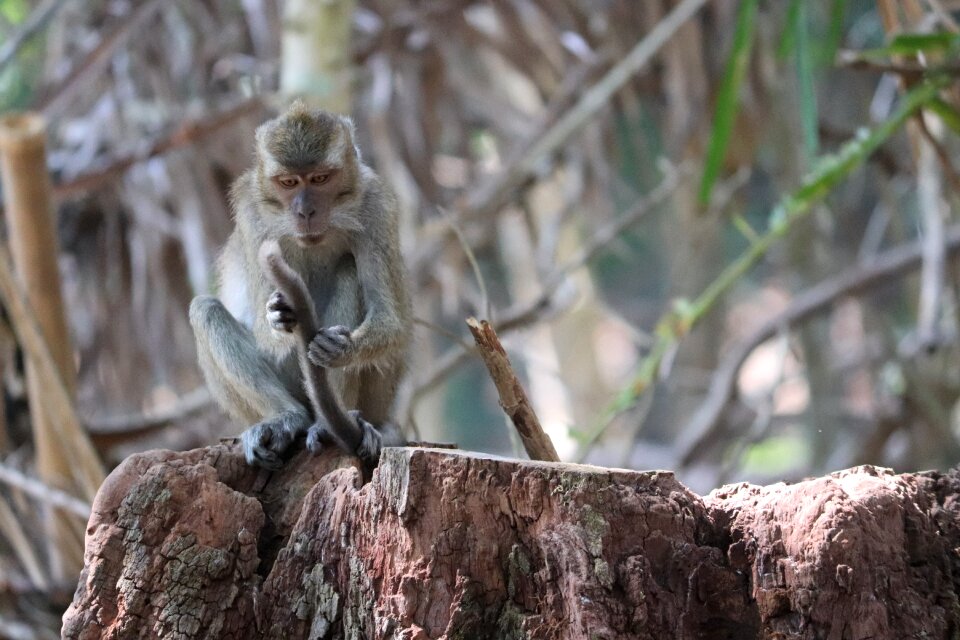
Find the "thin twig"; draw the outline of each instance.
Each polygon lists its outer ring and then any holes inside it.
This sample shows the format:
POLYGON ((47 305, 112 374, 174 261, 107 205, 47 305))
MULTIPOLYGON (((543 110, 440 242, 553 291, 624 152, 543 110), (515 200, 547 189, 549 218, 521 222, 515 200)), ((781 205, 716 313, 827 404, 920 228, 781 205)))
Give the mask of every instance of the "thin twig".
MULTIPOLYGON (((917 191, 920 210, 921 236, 923 263, 921 268, 920 289, 917 318, 917 340, 919 345, 928 350, 934 349, 938 343, 939 318, 945 287, 946 271, 946 253, 944 242, 945 221, 943 212, 941 170, 938 166, 936 146, 930 142, 931 137, 918 139, 917 191)), ((920 122, 919 127, 922 133, 927 130, 921 112, 915 120, 920 122)))
POLYGON ((664 46, 683 24, 691 18, 706 4, 707 0, 684 0, 667 15, 625 56, 594 85, 581 94, 580 98, 543 136, 538 139, 508 171, 501 172, 496 178, 471 194, 466 203, 466 208, 472 216, 483 216, 500 207, 513 191, 535 174, 538 166, 591 120, 632 77, 649 63, 657 52, 664 46))
MULTIPOLYGON (((851 268, 837 276, 822 282, 795 297, 788 308, 765 322, 749 336, 734 347, 724 356, 712 380, 706 398, 683 431, 678 448, 682 451, 681 466, 689 466, 698 456, 698 451, 718 426, 722 413, 735 394, 738 374, 741 366, 755 349, 783 328, 795 326, 820 312, 840 298, 871 287, 915 269, 921 264, 922 249, 920 241, 883 252, 869 263, 851 268)), ((947 250, 952 254, 960 250, 960 225, 953 225, 946 233, 944 238, 947 250)))
MULTIPOLYGON (((515 190, 528 183, 537 172, 541 164, 587 124, 608 104, 610 99, 638 72, 645 67, 686 21, 693 17, 709 0, 683 0, 648 33, 626 56, 621 59, 593 85, 584 90, 574 84, 571 94, 580 96, 576 102, 554 121, 552 104, 544 123, 553 122, 541 132, 536 127, 534 137, 520 145, 521 152, 508 162, 496 176, 466 195, 460 207, 458 219, 462 224, 469 220, 482 219, 498 210, 511 197, 515 190)), ((450 228, 445 228, 425 243, 412 263, 412 273, 419 274, 427 267, 451 236, 450 228)), ((606 60, 604 55, 587 64, 587 71, 595 69, 606 60)), ((562 91, 557 103, 566 104, 566 92, 562 91)))
POLYGON ((93 190, 117 178, 135 165, 178 148, 194 144, 225 128, 244 116, 257 113, 263 108, 262 99, 255 97, 246 100, 235 106, 216 114, 199 119, 182 122, 172 133, 158 138, 144 150, 113 159, 104 167, 75 177, 67 181, 54 185, 53 192, 55 197, 62 200, 93 190))
POLYGON ((171 424, 179 422, 204 410, 212 404, 212 397, 206 388, 201 387, 182 395, 176 405, 162 411, 144 412, 121 415, 85 418, 84 422, 90 434, 91 439, 100 447, 112 445, 119 441, 125 441, 152 433, 171 424))
POLYGON ((456 220, 444 209, 440 207, 439 211, 455 234, 456 237, 472 270, 481 294, 481 303, 482 311, 487 317, 491 317, 491 303, 486 284, 486 282, 474 253, 462 230, 456 220))
POLYGON ((61 113, 63 108, 73 100, 80 87, 90 87, 90 75, 94 75, 108 63, 117 49, 124 45, 146 22, 158 9, 166 4, 161 0, 146 0, 132 9, 130 14, 123 23, 106 36, 84 59, 71 70, 70 75, 57 86, 49 90, 41 100, 38 107, 48 119, 55 120, 61 113))
POLYGON ((841 50, 837 56, 837 65, 851 69, 868 71, 878 73, 890 73, 901 77, 908 82, 912 83, 920 79, 926 74, 933 72, 942 73, 953 76, 960 74, 960 65, 953 62, 948 62, 936 65, 924 65, 920 63, 902 60, 890 61, 880 60, 864 56, 860 51, 841 50))
POLYGON ((38 551, 31 542, 31 536, 25 532, 23 519, 17 515, 11 507, 6 497, 0 495, 0 532, 3 536, 24 570, 32 581, 39 587, 45 589, 50 584, 50 577, 41 560, 38 551))
POLYGON ((63 491, 50 486, 10 466, 0 463, 0 482, 13 486, 42 502, 75 514, 84 519, 89 517, 91 508, 90 504, 63 491))
POLYGON ((955 191, 960 192, 960 174, 955 167, 948 151, 937 137, 933 133, 927 125, 925 117, 927 114, 934 115, 929 111, 916 115, 915 119, 921 132, 926 140, 935 150, 942 167, 952 187, 955 191))

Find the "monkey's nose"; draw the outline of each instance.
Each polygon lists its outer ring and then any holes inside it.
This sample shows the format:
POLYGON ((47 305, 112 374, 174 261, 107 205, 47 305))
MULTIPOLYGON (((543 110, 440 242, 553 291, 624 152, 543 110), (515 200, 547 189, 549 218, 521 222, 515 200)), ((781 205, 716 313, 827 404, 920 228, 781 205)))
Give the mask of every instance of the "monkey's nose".
POLYGON ((308 210, 300 210, 297 215, 305 220, 309 220, 316 214, 316 209, 312 209, 308 210))

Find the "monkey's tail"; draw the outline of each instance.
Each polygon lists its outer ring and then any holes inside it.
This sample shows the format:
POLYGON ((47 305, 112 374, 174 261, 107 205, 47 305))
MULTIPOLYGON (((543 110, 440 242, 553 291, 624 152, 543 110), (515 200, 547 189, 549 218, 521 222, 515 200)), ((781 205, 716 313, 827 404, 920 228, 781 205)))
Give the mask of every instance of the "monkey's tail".
POLYGON ((306 285, 300 275, 290 267, 281 254, 279 243, 275 240, 267 240, 261 245, 259 253, 259 260, 269 278, 282 293, 293 310, 297 320, 296 329, 303 341, 308 343, 318 331, 318 322, 315 316, 312 300, 306 285))
POLYGON ((315 314, 313 301, 308 289, 300 275, 289 266, 281 254, 279 244, 276 240, 267 240, 260 246, 259 259, 267 275, 284 296, 295 314, 297 322, 298 351, 302 372, 306 381, 306 389, 316 415, 325 417, 335 438, 344 444, 350 453, 355 453, 363 440, 362 427, 347 414, 329 383, 327 370, 310 362, 307 353, 309 344, 318 331, 318 322, 315 314))

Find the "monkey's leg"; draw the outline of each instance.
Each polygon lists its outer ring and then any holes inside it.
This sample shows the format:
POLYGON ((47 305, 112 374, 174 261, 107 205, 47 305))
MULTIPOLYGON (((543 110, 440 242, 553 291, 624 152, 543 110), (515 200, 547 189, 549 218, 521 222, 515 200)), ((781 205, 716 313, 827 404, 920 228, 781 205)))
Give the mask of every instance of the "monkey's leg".
POLYGON ((363 442, 358 453, 361 457, 378 458, 381 447, 402 446, 407 444, 401 429, 392 419, 392 410, 399 383, 403 372, 402 364, 394 365, 385 364, 378 367, 365 369, 361 374, 359 401, 359 413, 373 426, 374 434, 365 429, 363 442))
POLYGON ((236 419, 255 424, 240 435, 247 463, 267 468, 278 468, 282 463, 282 456, 297 437, 306 431, 311 421, 307 409, 293 395, 282 379, 277 366, 268 355, 259 350, 251 331, 236 320, 217 298, 209 296, 197 296, 190 305, 190 318, 197 344, 199 362, 211 392, 222 407, 236 419))

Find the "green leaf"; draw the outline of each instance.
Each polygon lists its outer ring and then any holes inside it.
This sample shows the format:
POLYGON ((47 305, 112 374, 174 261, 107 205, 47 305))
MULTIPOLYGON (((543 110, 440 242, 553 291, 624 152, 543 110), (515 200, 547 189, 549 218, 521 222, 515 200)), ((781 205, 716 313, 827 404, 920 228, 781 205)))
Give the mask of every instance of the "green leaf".
POLYGON ((807 160, 812 159, 816 156, 818 149, 818 116, 814 85, 809 36, 809 27, 807 15, 807 2, 802 2, 798 4, 797 18, 794 23, 796 50, 795 48, 800 104, 800 111, 804 145, 807 160))
POLYGON ((844 19, 846 8, 846 0, 833 0, 830 11, 830 22, 826 41, 821 51, 821 63, 832 67, 843 38, 844 19))
POLYGON ((0 0, 0 15, 9 23, 13 25, 17 25, 24 21, 29 14, 29 3, 24 0, 0 0))
POLYGON ((896 56, 915 56, 920 53, 945 52, 949 54, 955 54, 960 48, 960 35, 948 32, 938 32, 927 34, 902 34, 894 37, 887 46, 879 48, 869 49, 860 52, 860 56, 867 58, 886 58, 896 56))
POLYGON ((795 49, 796 28, 802 4, 804 4, 804 0, 792 0, 788 8, 783 32, 777 49, 776 56, 778 61, 786 60, 795 49))
POLYGON ((949 32, 939 32, 927 34, 901 34, 894 37, 887 48, 891 53, 903 55, 913 55, 921 52, 944 51, 956 47, 960 42, 960 35, 949 32))
POLYGON ((956 135, 960 136, 960 113, 953 106, 939 98, 936 98, 928 103, 925 107, 941 118, 945 125, 953 131, 956 135))
POLYGON ((749 61, 754 34, 758 0, 744 0, 740 5, 734 34, 733 49, 728 59, 719 93, 699 195, 700 204, 705 205, 709 203, 712 190, 717 180, 731 134, 738 107, 740 89, 749 61))

